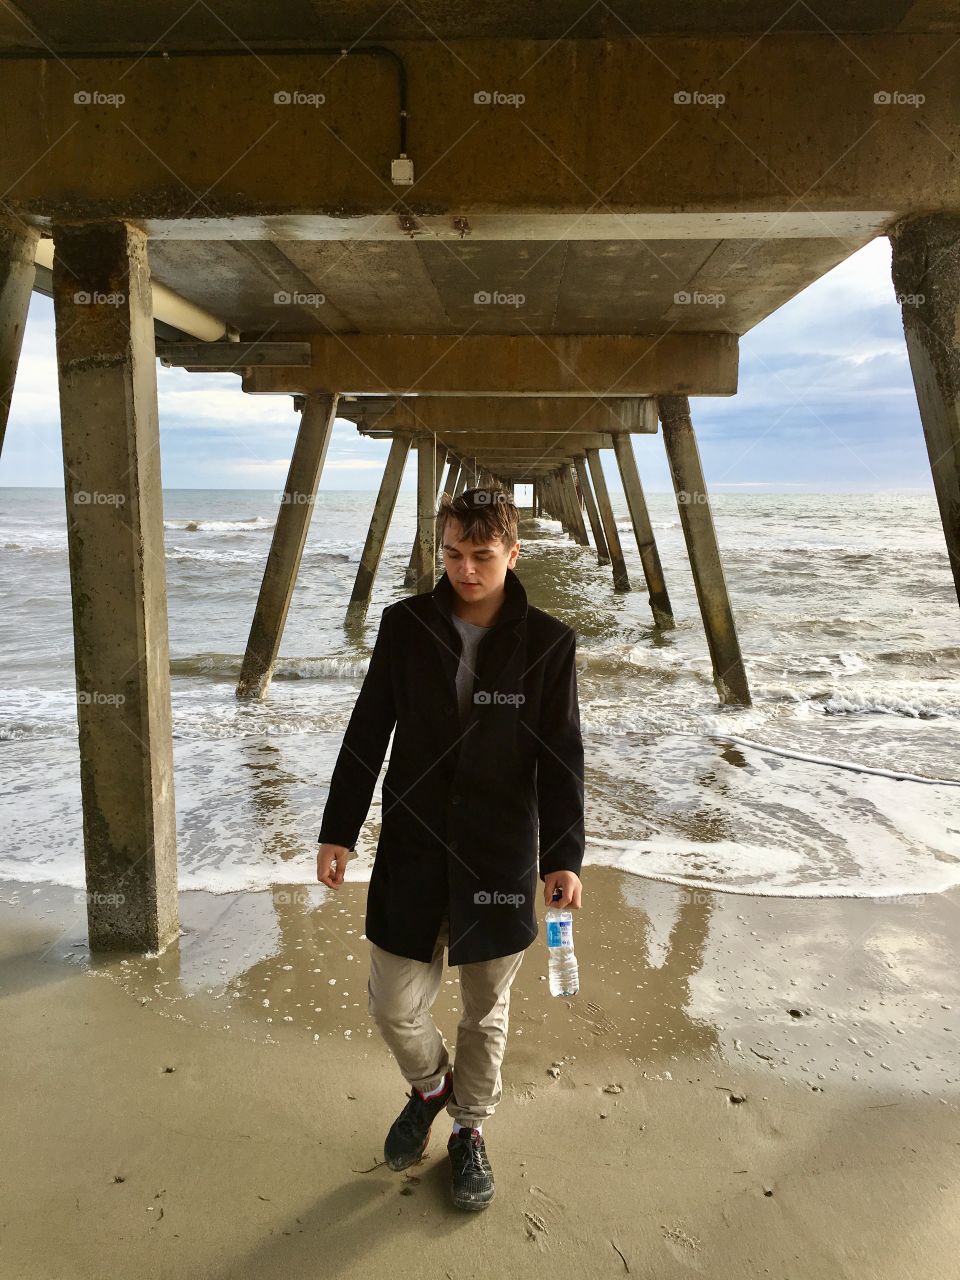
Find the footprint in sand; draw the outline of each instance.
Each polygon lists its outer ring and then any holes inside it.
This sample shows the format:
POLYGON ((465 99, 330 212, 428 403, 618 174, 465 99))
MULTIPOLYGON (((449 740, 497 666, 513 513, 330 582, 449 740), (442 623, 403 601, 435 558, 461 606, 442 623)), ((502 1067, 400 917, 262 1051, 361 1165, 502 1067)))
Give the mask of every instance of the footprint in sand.
POLYGON ((685 1264, 698 1270, 702 1270, 703 1262, 699 1255, 702 1242, 685 1231, 680 1223, 670 1227, 661 1224, 661 1231, 665 1242, 677 1259, 685 1264))
POLYGON ((549 1251, 551 1243, 550 1238, 552 1229, 563 1219, 563 1205, 541 1187, 532 1183, 528 1190, 530 1206, 523 1211, 524 1224, 527 1237, 535 1243, 541 1251, 549 1251))

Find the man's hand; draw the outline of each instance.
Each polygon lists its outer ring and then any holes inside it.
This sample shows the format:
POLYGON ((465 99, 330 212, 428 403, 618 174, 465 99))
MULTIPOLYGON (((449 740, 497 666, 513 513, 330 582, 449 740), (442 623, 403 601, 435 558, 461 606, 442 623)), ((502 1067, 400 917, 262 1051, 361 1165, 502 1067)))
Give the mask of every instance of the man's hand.
POLYGON ((348 861, 353 855, 346 847, 333 844, 326 843, 319 846, 317 858, 317 878, 319 882, 332 889, 338 889, 343 883, 345 869, 348 861))
POLYGON ((547 906, 553 906, 559 909, 568 906, 575 908, 581 908, 582 881, 575 873, 568 871, 560 871, 546 874, 544 882, 544 900, 547 906), (551 901, 554 891, 559 888, 563 895, 555 902, 551 901))

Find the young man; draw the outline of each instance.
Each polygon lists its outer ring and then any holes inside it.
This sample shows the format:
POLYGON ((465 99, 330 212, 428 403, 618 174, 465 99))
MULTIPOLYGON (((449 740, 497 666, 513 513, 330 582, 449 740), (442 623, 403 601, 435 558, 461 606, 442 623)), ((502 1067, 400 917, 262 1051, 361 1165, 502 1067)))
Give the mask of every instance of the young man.
POLYGON ((384 609, 374 649, 332 776, 321 825, 317 879, 336 890, 364 822, 393 728, 396 732, 382 791, 382 825, 368 892, 365 928, 371 951, 368 1007, 412 1092, 385 1139, 385 1161, 399 1171, 423 1157, 433 1121, 445 1107, 455 1123, 448 1144, 453 1204, 465 1209, 485 1209, 496 1191, 481 1128, 502 1098, 501 1064, 506 1044, 510 988, 526 949, 537 937, 537 879, 543 880, 545 903, 559 890, 556 906, 581 906, 580 870, 584 851, 584 789, 573 628, 531 605, 513 568, 519 553, 517 508, 505 492, 480 487, 441 501, 436 523, 446 569, 432 592, 404 598, 384 609), (445 1042, 429 1013, 442 983, 444 945, 449 965, 458 965, 463 1009, 458 1029, 454 1076, 445 1042))

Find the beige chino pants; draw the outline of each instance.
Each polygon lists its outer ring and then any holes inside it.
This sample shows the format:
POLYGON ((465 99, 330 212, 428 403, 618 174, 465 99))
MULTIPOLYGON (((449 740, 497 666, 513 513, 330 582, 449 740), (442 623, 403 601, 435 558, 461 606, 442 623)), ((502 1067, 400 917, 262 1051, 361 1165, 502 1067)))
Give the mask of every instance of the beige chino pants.
MULTIPOLYGON (((368 987, 368 1008, 408 1084, 426 1093, 439 1086, 451 1064, 446 1043, 430 1013, 441 986, 444 967, 444 947, 449 945, 449 919, 443 918, 430 963, 397 956, 370 942, 371 960, 368 987)), ((524 951, 503 957, 459 966, 462 1012, 458 1028, 452 1094, 445 1109, 459 1124, 474 1127, 493 1114, 502 1096, 501 1066, 507 1041, 510 989, 523 958, 524 951)))

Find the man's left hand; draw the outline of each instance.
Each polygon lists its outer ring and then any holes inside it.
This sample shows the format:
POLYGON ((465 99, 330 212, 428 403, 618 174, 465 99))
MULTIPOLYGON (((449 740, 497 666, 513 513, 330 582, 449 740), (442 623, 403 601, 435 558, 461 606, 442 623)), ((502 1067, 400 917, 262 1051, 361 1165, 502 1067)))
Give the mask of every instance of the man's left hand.
POLYGON ((552 906, 560 909, 568 906, 579 909, 581 905, 582 883, 579 877, 575 873, 568 871, 559 871, 547 874, 544 880, 544 900, 547 906, 552 906), (558 888, 563 896, 552 902, 553 894, 558 888))

